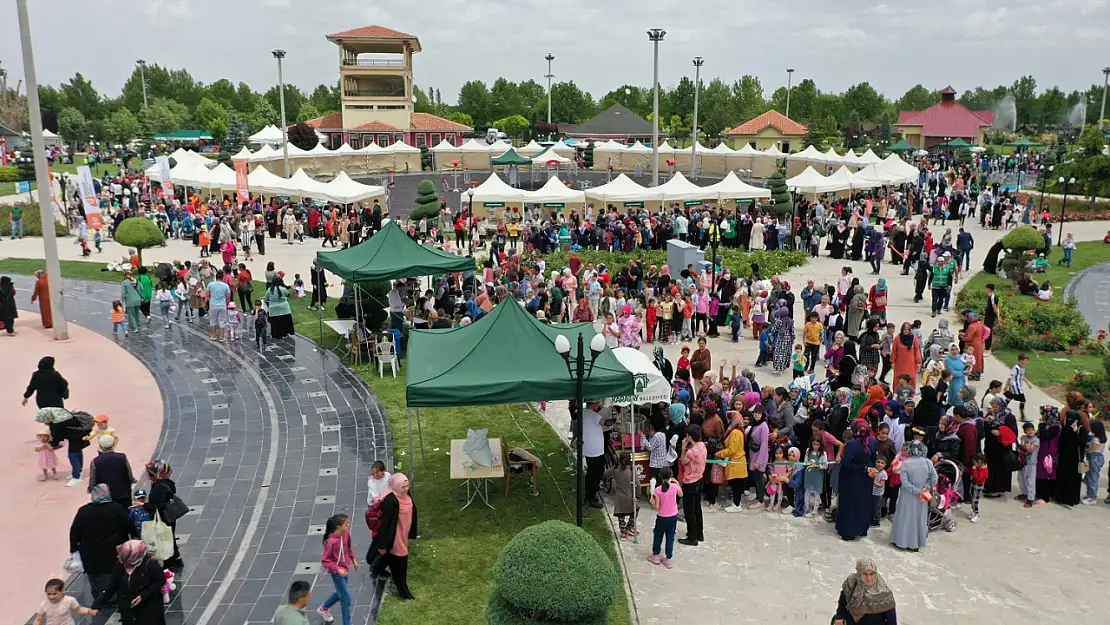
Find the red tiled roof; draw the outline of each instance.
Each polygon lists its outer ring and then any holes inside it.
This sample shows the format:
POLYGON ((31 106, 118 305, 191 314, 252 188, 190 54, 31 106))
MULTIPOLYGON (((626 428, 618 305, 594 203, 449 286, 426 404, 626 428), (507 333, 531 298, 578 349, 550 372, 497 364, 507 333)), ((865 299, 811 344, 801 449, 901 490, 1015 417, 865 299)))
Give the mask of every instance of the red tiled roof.
POLYGON ((413 112, 411 116, 411 120, 410 125, 412 130, 437 130, 460 131, 472 131, 472 127, 449 120, 427 113, 417 113, 413 112))
POLYGON ((330 113, 313 119, 306 120, 305 124, 315 129, 338 129, 343 127, 342 113, 330 113))
POLYGON ((956 101, 943 101, 921 111, 901 111, 896 125, 921 126, 923 135, 927 137, 976 137, 983 126, 990 126, 993 122, 993 111, 971 111, 956 101))
POLYGON ((417 39, 415 36, 402 32, 381 26, 374 25, 347 30, 327 35, 328 38, 367 38, 390 39, 417 39))
POLYGON ((770 126, 775 128, 785 135, 805 135, 807 131, 807 126, 794 121, 777 111, 772 109, 747 122, 727 131, 726 135, 755 135, 770 126))
POLYGON ((386 123, 378 121, 372 121, 356 127, 352 130, 375 131, 399 131, 401 129, 386 123))

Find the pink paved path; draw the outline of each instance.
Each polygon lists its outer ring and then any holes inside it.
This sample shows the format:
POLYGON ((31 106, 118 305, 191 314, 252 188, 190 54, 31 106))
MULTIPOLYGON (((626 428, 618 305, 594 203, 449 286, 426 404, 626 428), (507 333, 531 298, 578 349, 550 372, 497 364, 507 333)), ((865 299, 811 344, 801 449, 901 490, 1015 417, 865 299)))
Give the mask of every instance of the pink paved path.
MULTIPOLYGON (((9 589, 0 624, 22 625, 44 598, 43 585, 51 576, 64 576, 62 565, 68 553, 68 531, 76 509, 89 501, 86 482, 68 489, 63 485, 70 472, 64 448, 58 451, 58 472, 63 480, 42 482, 36 464, 35 435, 42 427, 33 420, 36 411, 33 397, 25 408, 19 405, 27 382, 42 355, 55 356, 57 369, 69 381, 71 394, 66 406, 96 414, 107 413, 120 436, 119 450, 127 454, 138 478, 155 449, 162 426, 163 403, 156 381, 145 367, 111 340, 70 322, 70 341, 56 344, 39 322, 38 312, 21 311, 15 338, 0 338, 5 383, 0 394, 0 413, 4 416, 6 436, 0 437, 0 473, 7 480, 5 503, 0 509, 0 563, 0 587, 9 589)), ((85 449, 85 475, 94 452, 92 447, 85 449)))

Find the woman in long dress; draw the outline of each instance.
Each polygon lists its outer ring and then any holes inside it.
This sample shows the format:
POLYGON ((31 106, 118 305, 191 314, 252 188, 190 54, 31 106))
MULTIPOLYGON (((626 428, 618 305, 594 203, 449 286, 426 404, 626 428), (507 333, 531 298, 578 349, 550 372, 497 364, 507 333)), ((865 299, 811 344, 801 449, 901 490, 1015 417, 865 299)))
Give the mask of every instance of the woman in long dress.
POLYGON ((1082 394, 1074 391, 1066 395, 1067 407, 1063 419, 1059 440, 1058 466, 1053 499, 1058 503, 1068 506, 1078 505, 1081 501, 1081 488, 1083 477, 1079 471, 1079 463, 1083 460, 1090 424, 1089 416, 1086 411, 1087 402, 1082 394))
POLYGON ((765 246, 764 241, 764 226, 762 222, 758 220, 754 220, 752 224, 750 237, 749 240, 749 250, 753 251, 760 250, 764 250, 765 246))
POLYGON ((795 329, 785 300, 780 298, 775 314, 775 337, 773 356, 773 368, 777 375, 791 368, 791 357, 793 353, 795 338, 795 329))
POLYGON ((897 386, 902 375, 909 375, 911 388, 916 386, 917 374, 921 367, 922 359, 922 352, 920 344, 916 336, 912 332, 912 328, 910 322, 904 322, 901 327, 900 334, 892 341, 891 362, 893 366, 893 386, 897 386))
POLYGON ((836 530, 843 540, 850 541, 862 536, 866 536, 870 528, 872 517, 872 499, 873 479, 868 470, 874 468, 875 448, 866 423, 857 422, 852 425, 853 439, 846 444, 840 461, 839 480, 839 495, 836 517, 836 530))
POLYGON ((898 548, 915 551, 925 546, 928 532, 928 515, 929 503, 921 500, 922 491, 933 489, 937 482, 937 475, 932 462, 928 460, 926 444, 915 440, 909 443, 910 457, 903 462, 899 471, 901 484, 897 506, 891 532, 891 541, 898 548))
POLYGON ((874 560, 869 557, 862 557, 857 560, 855 573, 849 575, 843 582, 836 611, 833 620, 833 625, 896 625, 897 621, 895 600, 893 594, 878 571, 874 560))
POLYGON ((1005 492, 1011 492, 1012 482, 1012 472, 1007 466, 1005 458, 1017 438, 1018 428, 1016 418, 1008 407, 1009 399, 999 396, 992 401, 984 420, 986 433, 984 445, 984 450, 987 460, 988 476, 984 488, 984 497, 996 498, 1005 492))
POLYGON ((853 283, 849 290, 847 298, 848 302, 845 320, 845 333, 850 339, 855 340, 859 336, 861 327, 868 315, 867 306, 868 297, 863 288, 858 282, 858 278, 853 278, 853 283))
POLYGON ((34 272, 37 279, 35 283, 31 299, 32 303, 37 301, 39 305, 41 321, 44 328, 52 328, 52 314, 50 296, 47 274, 41 270, 34 272))
POLYGON ((953 406, 960 404, 959 395, 961 390, 966 383, 967 375, 967 370, 966 365, 961 356, 958 343, 952 342, 948 348, 948 354, 944 360, 945 369, 951 374, 948 390, 948 405, 953 406))
POLYGON ((294 323, 290 305, 288 300, 289 290, 283 283, 283 273, 279 272, 266 291, 265 298, 269 313, 271 337, 276 340, 295 334, 294 323))

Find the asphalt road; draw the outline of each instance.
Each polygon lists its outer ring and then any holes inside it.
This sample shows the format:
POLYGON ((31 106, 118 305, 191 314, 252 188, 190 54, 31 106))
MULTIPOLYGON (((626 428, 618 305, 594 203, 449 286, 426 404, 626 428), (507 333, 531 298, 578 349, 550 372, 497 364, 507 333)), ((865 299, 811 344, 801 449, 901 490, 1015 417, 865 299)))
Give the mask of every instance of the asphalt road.
POLYGON ((1087 268, 1068 284, 1067 296, 1076 299, 1080 309, 1091 328, 1092 334, 1096 334, 1101 329, 1106 329, 1108 320, 1110 316, 1110 262, 1087 268))

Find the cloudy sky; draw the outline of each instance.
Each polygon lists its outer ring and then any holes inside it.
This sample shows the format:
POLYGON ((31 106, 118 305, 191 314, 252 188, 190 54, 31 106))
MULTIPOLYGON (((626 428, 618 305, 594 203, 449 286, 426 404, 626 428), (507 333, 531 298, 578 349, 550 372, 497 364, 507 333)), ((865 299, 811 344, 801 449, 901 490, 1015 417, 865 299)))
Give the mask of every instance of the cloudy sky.
MULTIPOLYGON (((1026 73, 1035 76, 1039 90, 1054 84, 1067 91, 1102 82, 1100 68, 1110 64, 1105 28, 1110 22, 1110 0, 883 0, 879 2, 734 0, 557 0, 417 0, 383 3, 339 0, 32 0, 30 10, 39 82, 56 84, 81 71, 103 93, 118 94, 136 59, 189 70, 195 79, 245 81, 260 92, 276 82, 276 68, 269 49, 286 48, 285 79, 306 89, 338 80, 338 53, 325 34, 375 23, 419 36, 423 48, 413 69, 418 86, 439 88, 446 102, 454 102, 461 84, 468 79, 544 80, 546 53, 553 52, 555 81, 572 80, 598 97, 623 83, 651 84, 651 47, 644 30, 658 26, 668 31, 660 50, 661 83, 672 86, 684 74, 692 74, 692 57, 704 56, 703 76, 732 80, 747 73, 759 76, 768 95, 786 80, 785 67, 796 67, 795 81, 809 77, 823 90, 842 90, 864 79, 892 99, 919 82, 932 89, 951 84, 958 90, 1009 83, 1026 73)), ((14 1, 0 4, 0 65, 8 70, 11 85, 23 75, 14 1)))

